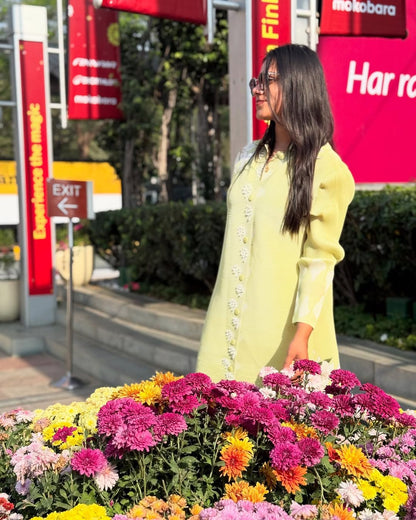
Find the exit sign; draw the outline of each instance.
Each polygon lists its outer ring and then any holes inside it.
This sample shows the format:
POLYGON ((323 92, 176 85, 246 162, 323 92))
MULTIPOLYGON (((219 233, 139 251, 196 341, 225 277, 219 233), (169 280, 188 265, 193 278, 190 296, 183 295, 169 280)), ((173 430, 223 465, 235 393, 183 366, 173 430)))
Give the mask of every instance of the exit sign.
POLYGON ((48 213, 49 217, 61 217, 86 219, 87 218, 92 219, 94 216, 92 201, 92 181, 80 181, 58 180, 49 178, 47 182, 48 204, 48 213))

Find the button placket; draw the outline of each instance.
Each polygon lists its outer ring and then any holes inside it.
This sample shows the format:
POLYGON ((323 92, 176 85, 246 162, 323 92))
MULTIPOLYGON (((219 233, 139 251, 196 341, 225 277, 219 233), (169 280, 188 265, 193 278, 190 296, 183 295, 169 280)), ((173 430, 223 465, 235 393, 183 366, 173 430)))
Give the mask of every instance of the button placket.
MULTIPOLYGON (((229 379, 233 378, 234 365, 237 352, 236 347, 241 321, 240 315, 246 289, 245 285, 246 275, 246 270, 248 269, 250 250, 248 245, 250 240, 253 216, 253 211, 254 189, 252 183, 245 183, 241 189, 241 193, 246 203, 243 207, 240 222, 236 230, 237 237, 239 246, 237 254, 237 261, 232 265, 231 269, 232 283, 230 288, 233 293, 233 297, 228 300, 228 309, 227 322, 229 325, 225 332, 225 336, 227 348, 227 356, 222 361, 225 371, 225 377, 229 379)), ((258 176, 257 168, 256 173, 258 176)))

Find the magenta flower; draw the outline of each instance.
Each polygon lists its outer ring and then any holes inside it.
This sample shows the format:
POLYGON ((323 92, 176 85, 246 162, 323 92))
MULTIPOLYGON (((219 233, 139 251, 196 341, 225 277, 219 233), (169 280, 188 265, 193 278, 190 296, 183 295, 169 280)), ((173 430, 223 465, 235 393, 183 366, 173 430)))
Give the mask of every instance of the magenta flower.
POLYGON ((300 371, 307 372, 313 375, 317 375, 316 374, 320 375, 321 373, 321 368, 320 364, 314 361, 306 359, 302 359, 300 360, 296 360, 293 367, 295 371, 300 371))
POLYGON ((356 387, 360 386, 361 383, 354 373, 346 370, 340 369, 336 369, 331 372, 329 376, 332 382, 332 384, 325 389, 326 393, 337 395, 338 394, 347 394, 351 390, 356 387))
POLYGON ((193 373, 185 375, 185 380, 195 393, 208 395, 214 385, 214 384, 209 376, 203 373, 193 373))
POLYGON ((263 379, 263 383, 265 386, 269 386, 279 390, 280 387, 284 387, 291 386, 292 383, 289 377, 281 373, 274 373, 272 374, 266 375, 263 379))
POLYGON ((316 439, 312 438, 302 438, 298 443, 298 447, 300 448, 302 455, 300 464, 307 466, 313 466, 319 463, 325 453, 324 449, 320 442, 316 439))
POLYGON ((188 428, 186 421, 181 414, 167 412, 159 416, 156 424, 153 428, 153 433, 155 438, 159 443, 165 435, 172 435, 177 436, 188 428))
POLYGON ((318 411, 312 414, 310 419, 312 424, 315 428, 321 432, 326 435, 330 433, 336 429, 340 421, 336 415, 328 411, 322 410, 323 411, 318 411))
POLYGON ((282 426, 276 423, 266 429, 267 435, 269 439, 273 445, 277 445, 283 442, 292 442, 292 443, 296 441, 296 435, 292 429, 288 427, 282 426))
POLYGON ((392 397, 384 392, 383 390, 376 386, 369 383, 365 383, 360 387, 365 393, 356 395, 354 398, 355 403, 363 409, 378 419, 390 421, 400 415, 400 404, 392 397))
POLYGON ((62 442, 66 442, 67 437, 71 436, 73 432, 77 430, 77 428, 75 427, 69 427, 65 426, 63 427, 58 429, 55 433, 52 438, 52 442, 60 441, 62 442))
MULTIPOLYGON (((183 414, 190 414, 199 407, 201 403, 196 396, 192 395, 185 395, 181 398, 171 399, 169 405, 172 412, 183 414)), ((163 394, 163 388, 162 391, 163 394)))
POLYGON ((165 399, 169 401, 174 400, 174 401, 182 399, 184 396, 192 394, 192 388, 187 382, 185 378, 183 378, 178 380, 170 382, 163 386, 162 391, 162 395, 163 399, 165 399))
POLYGON ((347 417, 352 417, 355 412, 355 405, 353 400, 350 395, 341 394, 337 394, 332 399, 332 408, 334 412, 340 416, 347 417))
POLYGON ((273 468, 281 471, 283 470, 287 470, 299 465, 302 459, 302 453, 300 449, 297 444, 289 442, 283 442, 274 446, 270 453, 270 457, 272 464, 273 468))
POLYGON ((101 451, 97 449, 84 448, 74 454, 71 461, 71 465, 72 469, 83 475, 90 477, 96 473, 102 471, 107 465, 107 459, 101 451))
POLYGON ((331 407, 332 403, 332 399, 326 394, 322 392, 312 392, 309 396, 309 402, 318 407, 323 409, 327 409, 331 407))

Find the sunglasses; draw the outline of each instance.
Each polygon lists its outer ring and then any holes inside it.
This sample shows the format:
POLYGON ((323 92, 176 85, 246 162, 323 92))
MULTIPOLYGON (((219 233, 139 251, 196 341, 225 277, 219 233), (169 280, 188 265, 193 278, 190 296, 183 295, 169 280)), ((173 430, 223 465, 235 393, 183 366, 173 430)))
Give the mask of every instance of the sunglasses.
POLYGON ((271 83, 269 82, 277 81, 280 76, 278 72, 268 72, 267 75, 263 72, 261 72, 258 77, 259 78, 254 78, 250 79, 249 83, 249 87, 251 92, 251 95, 255 96, 254 90, 256 89, 260 91, 264 92, 265 88, 265 85, 271 83))

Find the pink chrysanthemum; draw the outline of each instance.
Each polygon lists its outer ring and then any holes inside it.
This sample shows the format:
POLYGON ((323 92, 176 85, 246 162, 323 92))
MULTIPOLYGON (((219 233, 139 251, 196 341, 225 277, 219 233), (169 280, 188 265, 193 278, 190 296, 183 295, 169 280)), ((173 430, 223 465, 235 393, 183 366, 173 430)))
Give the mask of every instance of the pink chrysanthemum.
POLYGON ((162 395, 163 399, 165 399, 169 401, 174 400, 174 401, 179 400, 183 397, 192 394, 192 389, 185 379, 183 378, 166 384, 162 389, 162 395))
POLYGON ((317 507, 313 505, 301 505, 294 501, 292 501, 290 508, 290 513, 294 519, 299 519, 305 520, 309 519, 314 519, 318 513, 317 507))
POLYGON ((71 465, 72 469, 83 475, 90 477, 103 470, 107 466, 107 461, 104 455, 100 450, 96 449, 85 448, 74 454, 71 461, 71 465))
POLYGON ((181 414, 167 412, 159 416, 157 424, 153 428, 153 433, 155 438, 158 442, 162 440, 165 435, 174 435, 176 436, 187 429, 187 424, 185 420, 181 414))
POLYGON ((336 429, 340 421, 336 415, 328 411, 322 410, 323 411, 318 411, 312 414, 310 419, 313 426, 318 430, 326 435, 330 433, 336 429))
POLYGON ((309 402, 314 405, 322 409, 329 409, 332 405, 332 399, 326 394, 322 392, 316 391, 318 392, 312 392, 309 397, 309 402))
POLYGON ((199 373, 195 373, 187 374, 184 379, 194 392, 198 394, 208 394, 212 388, 214 384, 209 376, 203 373, 199 373))
POLYGON ((337 394, 346 394, 355 387, 359 387, 361 383, 354 373, 346 370, 340 369, 336 369, 331 372, 329 376, 332 382, 333 383, 324 390, 328 393, 336 395, 337 394))
POLYGON ((67 437, 71 436, 73 432, 74 432, 78 429, 75 427, 71 427, 65 426, 58 429, 57 429, 52 438, 52 442, 60 441, 64 443, 65 442, 66 442, 67 437))
POLYGON ((275 373, 267 375, 263 378, 263 383, 265 386, 269 386, 274 388, 277 389, 281 387, 284 387, 291 386, 292 383, 289 377, 281 373, 275 373))
POLYGON ((306 466, 313 466, 319 463, 325 453, 324 449, 320 442, 316 439, 307 437, 302 439, 298 442, 298 446, 300 449, 302 454, 300 464, 306 466))
POLYGON ((100 491, 108 490, 112 489, 119 479, 119 475, 115 469, 111 464, 107 463, 105 467, 99 471, 94 475, 94 480, 97 486, 100 491))
POLYGON ((275 423, 275 424, 267 428, 266 432, 269 439, 273 445, 277 445, 281 443, 286 442, 294 443, 296 440, 296 435, 294 431, 290 428, 285 426, 281 426, 279 423, 275 423))
POLYGON ((302 457, 302 453, 300 449, 297 444, 289 442, 283 442, 274 446, 270 453, 270 457, 272 464, 273 468, 282 471, 288 470, 295 467, 300 465, 300 462, 302 457))
POLYGON ((300 359, 302 360, 296 360, 294 363, 294 370, 297 371, 307 372, 313 375, 317 375, 316 374, 320 375, 321 373, 321 368, 320 364, 312 360, 304 359, 300 359))
POLYGON ((334 412, 341 416, 348 417, 352 417, 355 412, 355 406, 351 396, 343 394, 337 394, 332 399, 332 408, 334 412))
POLYGON ((384 420, 389 421, 400 415, 400 404, 392 397, 376 386, 369 383, 365 383, 360 387, 365 393, 356 395, 354 398, 354 402, 364 410, 377 418, 384 420))
MULTIPOLYGON (((190 414, 199 407, 201 403, 196 396, 192 395, 185 395, 181 397, 183 398, 171 399, 169 405, 172 412, 182 414, 190 414)), ((163 394, 163 388, 162 391, 163 394)))

